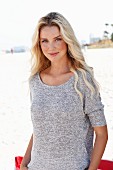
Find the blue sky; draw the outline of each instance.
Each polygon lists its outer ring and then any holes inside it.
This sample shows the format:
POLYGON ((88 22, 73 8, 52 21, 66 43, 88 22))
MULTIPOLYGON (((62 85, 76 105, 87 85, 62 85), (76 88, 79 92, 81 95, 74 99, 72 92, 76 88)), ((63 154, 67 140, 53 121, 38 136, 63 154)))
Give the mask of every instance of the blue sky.
POLYGON ((18 45, 25 45, 30 46, 31 44, 31 38, 37 23, 40 17, 41 17, 49 12, 54 11, 60 12, 62 14, 66 17, 72 26, 75 32, 75 34, 79 41, 80 43, 83 39, 84 40, 88 42, 89 41, 89 37, 90 35, 97 36, 102 36, 103 32, 106 28, 105 23, 113 24, 113 15, 112 0, 84 0, 86 1, 80 0, 39 0, 0 0, 0 48, 3 48, 18 45))

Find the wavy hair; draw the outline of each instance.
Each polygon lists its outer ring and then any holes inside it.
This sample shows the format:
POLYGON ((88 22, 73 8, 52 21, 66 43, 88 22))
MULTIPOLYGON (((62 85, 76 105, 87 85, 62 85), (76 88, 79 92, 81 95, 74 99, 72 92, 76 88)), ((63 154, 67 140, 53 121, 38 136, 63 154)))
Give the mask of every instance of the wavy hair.
POLYGON ((76 91, 80 96, 81 100, 83 97, 83 96, 81 92, 77 87, 77 84, 79 77, 77 73, 77 69, 78 70, 82 73, 83 79, 88 88, 91 90, 91 94, 92 96, 95 92, 98 93, 99 91, 99 86, 97 82, 94 77, 93 70, 93 68, 88 66, 85 61, 80 45, 69 22, 63 16, 57 12, 52 12, 41 18, 40 19, 33 35, 32 40, 31 56, 32 56, 31 76, 29 77, 31 77, 37 73, 47 68, 51 65, 51 63, 44 55, 41 49, 40 44, 40 31, 43 27, 48 26, 57 26, 59 29, 63 39, 66 43, 68 48, 68 57, 70 61, 71 65, 70 70, 71 71, 74 73, 75 77, 75 86, 74 86, 76 91), (93 84, 87 80, 86 72, 88 72, 91 76, 93 84))

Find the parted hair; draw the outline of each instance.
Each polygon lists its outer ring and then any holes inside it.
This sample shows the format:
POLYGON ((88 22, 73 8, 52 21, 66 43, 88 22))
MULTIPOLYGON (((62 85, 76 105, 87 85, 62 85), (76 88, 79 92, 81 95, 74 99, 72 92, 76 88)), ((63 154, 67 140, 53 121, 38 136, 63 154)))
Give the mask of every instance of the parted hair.
POLYGON ((75 75, 75 86, 74 86, 76 91, 80 96, 81 100, 83 97, 83 96, 81 92, 77 87, 77 83, 79 79, 79 77, 77 73, 77 71, 80 71, 82 73, 83 79, 86 85, 90 90, 91 94, 92 95, 99 92, 99 86, 96 80, 95 80, 92 67, 88 66, 83 55, 80 44, 79 43, 70 24, 64 16, 57 12, 51 12, 46 15, 39 20, 35 30, 32 39, 31 56, 31 73, 30 78, 38 72, 44 70, 50 66, 51 64, 50 60, 47 59, 44 55, 41 49, 40 44, 40 32, 43 27, 48 26, 56 26, 59 28, 61 36, 67 45, 67 51, 69 60, 71 64, 70 69, 75 75), (93 83, 89 82, 86 75, 87 71, 89 75, 90 74, 91 79, 93 83))

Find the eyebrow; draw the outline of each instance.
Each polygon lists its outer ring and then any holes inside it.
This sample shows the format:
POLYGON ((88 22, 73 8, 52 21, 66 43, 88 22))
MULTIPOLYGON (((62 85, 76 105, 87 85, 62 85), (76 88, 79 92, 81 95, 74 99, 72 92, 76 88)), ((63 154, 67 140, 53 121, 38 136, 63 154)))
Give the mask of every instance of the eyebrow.
MULTIPOLYGON (((61 35, 59 35, 53 38, 54 39, 61 37, 61 35)), ((48 39, 46 38, 39 38, 42 39, 48 39)))

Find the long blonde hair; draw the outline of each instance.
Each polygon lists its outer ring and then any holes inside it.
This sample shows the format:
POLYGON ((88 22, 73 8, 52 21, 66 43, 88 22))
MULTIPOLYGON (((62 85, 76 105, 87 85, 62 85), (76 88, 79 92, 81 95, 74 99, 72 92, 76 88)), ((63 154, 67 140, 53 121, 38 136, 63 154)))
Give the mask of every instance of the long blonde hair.
POLYGON ((48 14, 40 19, 33 35, 32 42, 32 46, 31 50, 32 58, 31 77, 38 72, 39 72, 47 68, 51 65, 51 62, 46 58, 42 52, 40 45, 39 37, 40 35, 40 30, 43 28, 41 27, 50 26, 56 25, 60 30, 60 32, 64 41, 66 42, 68 49, 68 54, 71 65, 70 71, 72 71, 75 75, 75 89, 80 96, 81 100, 82 98, 82 94, 78 88, 77 89, 77 84, 79 77, 76 70, 79 70, 82 74, 84 81, 87 86, 91 91, 91 94, 94 94, 96 91, 98 94, 99 88, 97 81, 95 80, 92 67, 89 67, 86 63, 80 46, 78 41, 77 40, 73 30, 69 22, 60 14, 56 12, 52 12, 48 14), (86 72, 88 72, 91 76, 91 77, 94 84, 93 86, 87 79, 86 76, 86 72))

